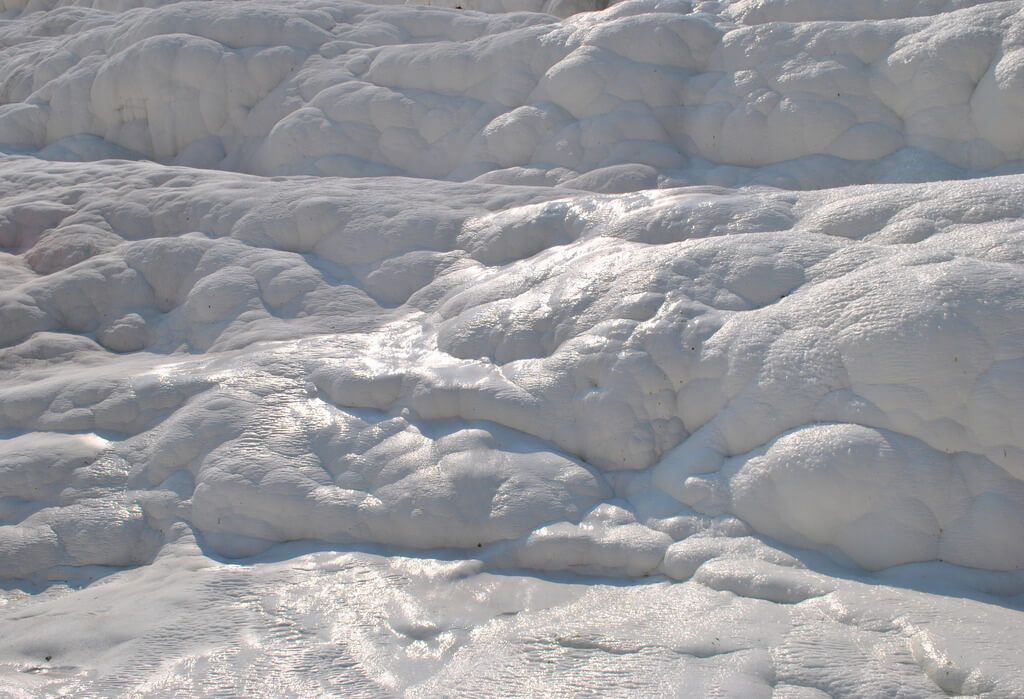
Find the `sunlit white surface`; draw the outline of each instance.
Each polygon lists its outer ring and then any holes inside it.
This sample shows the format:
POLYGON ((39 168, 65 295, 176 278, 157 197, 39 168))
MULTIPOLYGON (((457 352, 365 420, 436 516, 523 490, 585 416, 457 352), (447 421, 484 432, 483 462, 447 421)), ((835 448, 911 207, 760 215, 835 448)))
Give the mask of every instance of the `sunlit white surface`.
POLYGON ((539 695, 572 693, 755 697, 1024 696, 1024 243, 1022 28, 1020 2, 697 2, 630 0, 596 13, 586 3, 436 3, 438 7, 348 2, 0 2, 0 598, 0 691, 12 695, 539 695))

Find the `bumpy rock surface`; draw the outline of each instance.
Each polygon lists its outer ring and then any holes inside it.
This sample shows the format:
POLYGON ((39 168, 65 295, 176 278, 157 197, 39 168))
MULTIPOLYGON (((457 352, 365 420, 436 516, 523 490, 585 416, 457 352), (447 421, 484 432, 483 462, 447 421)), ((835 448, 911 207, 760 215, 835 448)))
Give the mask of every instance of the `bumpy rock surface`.
MULTIPOLYGON (((784 697, 1024 694, 1020 665, 986 635, 1024 640, 1024 322, 1024 88, 1024 2, 1008 1, 629 0, 605 9, 580 0, 443 2, 434 8, 331 0, 176 2, 0 0, 0 578, 23 590, 143 565, 67 598, 0 597, 0 667, 17 691, 291 694, 322 690, 436 694, 477 667, 466 693, 529 693, 543 666, 498 664, 496 646, 512 643, 529 659, 539 637, 581 622, 587 627, 553 642, 567 672, 542 681, 606 693, 629 686, 647 693, 784 697), (361 680, 308 658, 276 685, 238 685, 247 655, 222 656, 215 682, 183 641, 157 664, 149 632, 178 640, 195 631, 173 614, 176 593, 151 589, 168 570, 199 616, 243 593, 262 630, 288 626, 325 639, 316 614, 343 626, 362 622, 326 601, 307 617, 273 546, 297 540, 377 553, 346 554, 344 594, 405 639, 401 649, 341 632, 361 680), (92 589, 104 610, 118 605, 116 589, 153 611, 122 659, 106 630, 95 654, 69 647, 58 629, 92 589), (524 582, 524 598, 487 571, 515 569, 656 580, 655 586, 577 585, 557 580, 524 582), (699 617, 712 634, 754 633, 713 648, 656 619, 656 611, 699 617), (462 612, 412 611, 434 582, 481 605, 462 612), (365 574, 386 590, 417 589, 382 611, 375 591, 358 591, 365 574), (970 615, 912 591, 981 598, 970 615), (268 553, 236 583, 222 560, 268 553), (31 664, 49 646, 73 657, 63 670, 31 664), (642 657, 632 675, 607 658, 642 657), (374 556, 416 549, 423 560, 374 556), (592 603, 612 611, 579 622, 592 603), (688 656, 678 677, 666 657, 688 656), (633 678, 607 685, 604 672, 633 678)), ((343 577, 329 555, 285 549, 330 587, 343 577)), ((259 637, 252 648, 310 649, 311 639, 259 637)), ((238 647, 232 632, 211 626, 196 637, 238 647)))

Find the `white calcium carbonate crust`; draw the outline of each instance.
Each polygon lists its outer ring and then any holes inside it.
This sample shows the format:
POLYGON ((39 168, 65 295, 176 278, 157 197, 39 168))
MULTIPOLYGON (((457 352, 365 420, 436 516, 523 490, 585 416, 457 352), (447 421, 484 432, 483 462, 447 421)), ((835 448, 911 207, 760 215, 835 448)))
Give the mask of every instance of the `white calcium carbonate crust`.
POLYGON ((6 274, 1 300, 0 427, 14 436, 0 539, 18 571, 39 573, 55 565, 145 562, 169 525, 185 520, 222 553, 241 556, 280 541, 305 539, 424 548, 471 548, 521 540, 493 554, 504 565, 638 574, 658 569, 668 543, 736 517, 756 532, 873 570, 927 559, 998 571, 1024 568, 1024 410, 1024 276, 1019 238, 1024 189, 1018 177, 951 183, 857 187, 813 193, 695 187, 612 196, 503 185, 459 185, 407 180, 272 180, 143 164, 55 164, 42 174, 30 158, 7 158, 0 180, 6 274), (77 523, 84 548, 61 528, 85 502, 118 513, 77 523), (107 537, 116 536, 123 551, 112 555, 107 537))
POLYGON ((1024 632, 1024 169, 1024 1, 956 0, 439 0, 427 6, 385 1, 0 0, 0 695, 387 696, 574 693, 791 698, 959 695, 1014 699, 1024 695, 1019 653, 1024 632))
POLYGON ((691 2, 684 0, 628 0, 596 14, 586 2, 468 3, 459 10, 316 0, 293 3, 67 3, 3 0, 0 30, 0 144, 57 159, 139 156, 164 162, 265 174, 386 175, 558 184, 611 192, 706 182, 730 186, 750 182, 802 189, 881 180, 934 179, 986 171, 1018 171, 1024 154, 1024 43, 1020 2, 880 0, 856 4, 823 1, 691 2), (561 23, 543 11, 572 16, 561 23))

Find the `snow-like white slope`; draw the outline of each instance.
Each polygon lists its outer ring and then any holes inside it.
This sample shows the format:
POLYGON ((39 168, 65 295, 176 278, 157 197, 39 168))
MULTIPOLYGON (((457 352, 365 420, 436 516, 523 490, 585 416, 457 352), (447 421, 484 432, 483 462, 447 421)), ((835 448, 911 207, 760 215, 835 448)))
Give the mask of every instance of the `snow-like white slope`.
POLYGON ((309 538, 425 547, 469 547, 525 537, 498 557, 533 567, 579 566, 633 575, 657 569, 670 543, 728 514, 783 542, 833 551, 867 569, 937 558, 982 569, 1024 568, 1024 311, 1021 233, 1024 191, 1019 179, 859 188, 804 194, 695 188, 612 197, 550 190, 412 181, 270 180, 149 165, 53 165, 43 174, 33 158, 7 159, 0 180, 9 284, 0 298, 2 427, 9 431, 9 524, 0 535, 18 570, 30 574, 56 564, 124 564, 148 560, 158 519, 189 521, 229 554, 242 544, 309 538), (112 512, 83 520, 83 500, 112 512), (593 527, 572 525, 600 501, 593 527))
POLYGON ((120 3, 41 3, 4 0, 7 20, 0 24, 0 145, 41 150, 43 157, 86 159, 135 153, 158 161, 270 174, 383 175, 555 184, 614 191, 699 182, 729 185, 751 181, 798 188, 883 180, 940 179, 971 171, 1018 170, 1024 154, 1024 37, 1019 28, 1021 2, 895 2, 843 3, 818 0, 722 3, 679 0, 629 0, 601 13, 580 13, 561 23, 550 15, 518 13, 490 14, 321 0, 281 3, 176 2, 153 8, 120 3))
POLYGON ((845 579, 744 559, 706 563, 697 579, 679 584, 662 580, 626 586, 588 578, 565 579, 488 573, 472 562, 284 548, 272 558, 240 565, 219 565, 184 547, 140 570, 109 577, 68 596, 47 595, 14 601, 0 618, 4 652, 1 668, 9 696, 260 696, 430 697, 445 696, 718 696, 758 699, 823 699, 827 697, 942 697, 954 695, 1015 698, 1024 692, 1019 663, 1020 614, 979 599, 906 592, 901 586, 943 574, 927 567, 901 578, 845 579), (764 585, 769 575, 786 587, 764 585))
MULTIPOLYGON (((563 570, 618 576, 663 575, 714 589, 786 605, 831 595, 836 582, 805 571, 805 562, 750 535, 823 552, 842 564, 871 569, 934 560, 1002 572, 1024 568, 1024 479, 1020 422, 1024 317, 1019 232, 1024 183, 1018 178, 842 189, 817 194, 692 188, 615 197, 544 189, 402 180, 269 179, 140 164, 50 164, 8 157, 0 175, 5 241, 0 400, 3 463, 0 559, 6 577, 60 580, 94 567, 147 564, 167 542, 198 535, 207 554, 250 555, 278 542, 300 539, 424 549, 460 549, 487 569, 563 570)), ((916 649, 922 602, 911 596, 908 622, 889 631, 919 683, 950 649, 916 649)), ((973 661, 956 671, 1006 697, 1024 685, 1012 657, 967 646, 1001 669, 992 679, 973 661)), ((14 668, 33 667, 33 648, 65 647, 26 631, 14 605, 6 655, 14 668)), ((476 637, 453 646, 415 682, 437 682, 488 646, 476 637)), ((784 641, 761 639, 751 682, 763 684, 778 670, 784 641)), ((968 584, 1006 595, 1024 591, 1024 575, 1013 571, 996 578, 967 574, 968 584)), ((69 678, 82 683, 81 664, 113 682, 109 663, 79 649, 69 678)), ((790 611, 744 615, 742 624, 805 624, 790 611)), ((685 663, 676 689, 685 696, 704 676, 685 663)), ((839 679, 838 696, 861 696, 867 677, 839 679)), ((629 619, 635 603, 611 590, 606 603, 629 619)), ((940 567, 924 574, 929 586, 955 575, 940 567)), ((154 669, 152 690, 177 683, 154 669)), ((283 653, 306 647, 294 638, 281 640, 283 653)), ((802 647, 792 672, 812 662, 802 647)), ((181 647, 190 630, 167 630, 181 647)), ((513 665, 492 677, 536 670, 513 665)), ((380 681, 364 657, 355 666, 380 681)), ((153 654, 143 630, 138 653, 153 654)), ((555 589, 539 605, 559 605, 555 589)))
POLYGON ((753 0, 728 3, 630 0, 597 13, 590 4, 449 3, 437 8, 349 2, 0 2, 0 287, 0 696, 73 695, 464 695, 574 693, 763 697, 1024 695, 1024 175, 1024 19, 1022 2, 753 0), (314 541, 335 551, 312 553, 293 541, 314 541))

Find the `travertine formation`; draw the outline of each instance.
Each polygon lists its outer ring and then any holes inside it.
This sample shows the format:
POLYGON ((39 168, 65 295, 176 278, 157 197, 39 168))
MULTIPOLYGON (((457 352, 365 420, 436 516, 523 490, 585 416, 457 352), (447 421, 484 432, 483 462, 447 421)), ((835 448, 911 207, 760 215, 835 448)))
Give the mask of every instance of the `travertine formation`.
MULTIPOLYGON (((133 566, 126 597, 173 609, 170 592, 142 592, 171 561, 222 581, 218 557, 251 557, 293 541, 447 558, 437 584, 473 591, 482 611, 445 629, 482 629, 459 655, 395 602, 395 632, 421 644, 377 690, 442 694, 443 680, 498 653, 489 645, 573 620, 520 602, 486 571, 558 571, 638 580, 652 576, 664 589, 592 592, 612 609, 693 609, 720 635, 732 632, 731 613, 763 630, 723 650, 677 639, 691 674, 674 687, 686 697, 712 693, 719 653, 736 653, 726 693, 739 697, 928 696, 925 686, 957 694, 1015 697, 1024 692, 1019 666, 981 640, 997 615, 989 609, 946 633, 929 620, 957 614, 881 583, 963 596, 1021 595, 1024 586, 1024 184, 1024 2, 952 0, 746 0, 738 1, 628 0, 606 9, 582 2, 448 2, 429 7, 333 0, 168 2, 0 2, 0 577, 13 589, 133 566), (876 668, 837 680, 825 666, 876 668)), ((170 664, 134 680, 76 670, 34 680, 27 660, 61 633, 3 612, 9 597, 0 598, 0 679, 27 692, 302 694, 304 686, 181 685, 170 664)), ((648 653, 611 614, 558 648, 587 658, 648 653)), ((246 574, 258 607, 284 625, 285 573, 271 565, 246 574)), ((360 554, 350 564, 405 585, 429 587, 433 569, 360 554)), ((512 687, 517 672, 485 663, 467 693, 512 687)), ((234 598, 180 572, 174 584, 214 606, 234 598)), ((671 628, 638 621, 672 658, 671 628)), ((568 600, 561 582, 534 583, 539 599, 568 600)), ((37 602, 59 621, 73 603, 37 602)), ((305 559, 331 585, 324 556, 305 559)), ((180 648, 166 662, 199 662, 180 648)), ((608 693, 598 670, 586 688, 608 693)), ((665 678, 660 659, 640 674, 665 678)), ((1022 626, 1007 616, 1008 639, 1022 626)))

